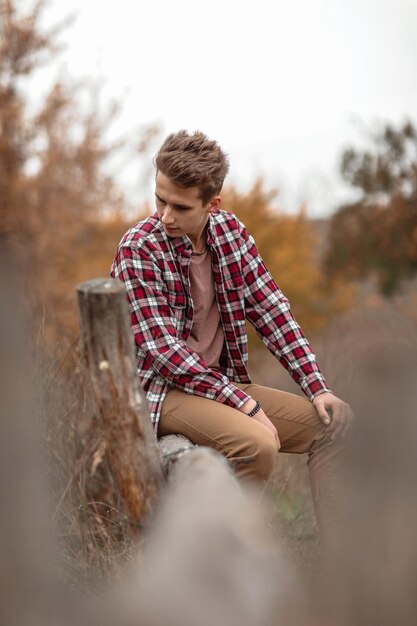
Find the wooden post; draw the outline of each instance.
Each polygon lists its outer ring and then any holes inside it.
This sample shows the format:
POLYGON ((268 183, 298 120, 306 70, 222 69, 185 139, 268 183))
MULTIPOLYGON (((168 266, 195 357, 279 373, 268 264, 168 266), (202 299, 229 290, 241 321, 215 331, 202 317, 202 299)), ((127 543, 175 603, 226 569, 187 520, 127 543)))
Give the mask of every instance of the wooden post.
POLYGON ((119 281, 114 279, 93 279, 82 284, 77 288, 80 317, 80 328, 81 348, 85 363, 86 372, 105 435, 105 444, 119 490, 129 518, 136 523, 143 522, 151 511, 153 503, 163 479, 163 471, 160 453, 152 427, 145 398, 137 376, 133 337, 130 325, 125 286, 119 281))

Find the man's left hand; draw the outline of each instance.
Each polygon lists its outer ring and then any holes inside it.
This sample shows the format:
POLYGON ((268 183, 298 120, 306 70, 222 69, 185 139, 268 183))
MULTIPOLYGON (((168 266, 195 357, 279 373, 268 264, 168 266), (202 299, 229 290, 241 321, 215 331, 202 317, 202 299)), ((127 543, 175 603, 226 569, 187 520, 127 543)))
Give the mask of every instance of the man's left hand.
POLYGON ((331 433, 331 439, 336 439, 338 436, 344 438, 354 419, 354 415, 350 405, 329 392, 325 392, 315 397, 312 402, 316 410, 323 422, 327 425, 326 432, 331 433))

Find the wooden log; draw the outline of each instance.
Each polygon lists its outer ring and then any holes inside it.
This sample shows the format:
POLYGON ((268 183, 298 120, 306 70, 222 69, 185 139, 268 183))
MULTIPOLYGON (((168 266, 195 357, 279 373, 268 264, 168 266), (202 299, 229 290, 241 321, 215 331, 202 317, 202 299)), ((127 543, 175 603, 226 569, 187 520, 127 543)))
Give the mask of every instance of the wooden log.
POLYGON ((165 471, 168 474, 172 471, 173 465, 179 461, 184 455, 190 452, 198 446, 192 443, 189 439, 182 435, 176 434, 171 434, 160 437, 158 440, 162 456, 162 460, 165 471))
MULTIPOLYGON (((209 626, 213 624, 227 624, 233 626, 276 625, 276 617, 283 608, 290 581, 290 569, 267 524, 267 514, 262 505, 259 491, 246 489, 239 483, 225 457, 213 449, 200 446, 194 446, 186 452, 181 453, 170 474, 170 483, 155 517, 151 535, 143 546, 136 573, 130 572, 126 592, 131 591, 131 608, 137 623, 154 624, 161 626, 209 626)), ((178 438, 177 447, 184 446, 185 442, 178 438)), ((128 601, 122 601, 124 607, 128 601)))
POLYGON ((125 286, 120 281, 113 279, 94 279, 82 284, 77 288, 80 317, 80 330, 81 348, 84 359, 87 380, 92 392, 105 437, 105 445, 119 490, 129 519, 139 524, 145 520, 151 510, 163 479, 163 471, 161 457, 149 416, 146 400, 138 379, 134 351, 134 340, 130 326, 125 286))

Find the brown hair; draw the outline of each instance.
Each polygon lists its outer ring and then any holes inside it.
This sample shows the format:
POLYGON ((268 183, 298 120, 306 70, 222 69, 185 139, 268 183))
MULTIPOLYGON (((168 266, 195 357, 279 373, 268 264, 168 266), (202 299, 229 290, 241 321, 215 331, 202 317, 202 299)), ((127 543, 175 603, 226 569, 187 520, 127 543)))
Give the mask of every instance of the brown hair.
POLYGON ((179 186, 186 188, 195 186, 199 187, 203 203, 207 203, 212 197, 220 192, 229 167, 228 157, 216 142, 211 140, 204 134, 198 131, 190 135, 185 129, 178 132, 170 134, 165 140, 155 157, 154 162, 156 168, 164 174, 173 182, 179 186))

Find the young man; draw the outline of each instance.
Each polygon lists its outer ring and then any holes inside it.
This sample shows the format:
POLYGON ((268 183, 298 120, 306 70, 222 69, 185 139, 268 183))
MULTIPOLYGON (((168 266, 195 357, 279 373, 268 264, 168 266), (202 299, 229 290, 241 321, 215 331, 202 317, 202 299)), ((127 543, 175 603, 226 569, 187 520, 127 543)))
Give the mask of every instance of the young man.
POLYGON ((305 336, 292 315, 288 301, 275 283, 260 257, 253 239, 234 214, 220 209, 222 185, 228 170, 228 160, 218 144, 199 132, 192 134, 182 131, 168 136, 156 156, 156 213, 132 227, 121 240, 110 274, 125 282, 130 303, 131 323, 136 342, 138 374, 147 396, 156 434, 181 433, 195 443, 214 447, 232 461, 237 476, 244 480, 266 481, 273 470, 277 451, 307 453, 313 495, 320 528, 329 537, 336 523, 333 482, 342 447, 340 441, 346 433, 353 416, 349 406, 331 393, 305 336), (307 398, 253 384, 247 373, 247 354, 246 319, 251 323, 265 344, 300 386, 307 398))

